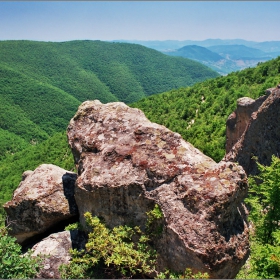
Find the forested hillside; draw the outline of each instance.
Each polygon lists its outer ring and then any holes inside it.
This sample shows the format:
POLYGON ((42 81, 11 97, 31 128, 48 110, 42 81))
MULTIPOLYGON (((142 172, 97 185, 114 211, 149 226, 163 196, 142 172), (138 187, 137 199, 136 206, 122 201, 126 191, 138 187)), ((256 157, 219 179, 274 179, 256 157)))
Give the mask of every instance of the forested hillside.
POLYGON ((45 140, 56 132, 65 130, 67 125, 80 103, 86 100, 98 99, 102 102, 123 101, 127 103, 136 101, 146 96, 175 88, 191 85, 199 81, 218 76, 217 73, 198 63, 186 59, 169 57, 157 51, 136 44, 113 43, 98 41, 75 41, 58 43, 48 42, 20 41, 0 41, 0 107, 1 111, 0 130, 0 161, 7 153, 14 153, 28 146, 45 140))
MULTIPOLYGON (((278 84, 280 80, 280 58, 271 61, 259 64, 256 68, 251 68, 238 72, 232 73, 225 77, 220 77, 199 83, 191 87, 183 88, 152 96, 130 105, 141 109, 151 121, 162 124, 179 133, 187 140, 206 154, 217 161, 221 160, 225 153, 225 143, 226 139, 225 134, 227 117, 236 109, 236 99, 245 96, 256 98, 266 93, 265 90, 278 84)), ((29 147, 23 151, 9 156, 0 162, 0 192, 4 200, 8 200, 11 196, 12 192, 20 182, 22 172, 28 169, 35 169, 40 163, 53 163, 62 167, 73 168, 73 161, 72 156, 68 148, 65 133, 60 133, 40 145, 36 145, 29 147)), ((72 116, 69 116, 68 123, 72 116)))
POLYGON ((246 96, 254 98, 264 95, 267 88, 274 87, 279 84, 280 78, 280 56, 278 58, 264 63, 260 63, 257 67, 243 70, 238 72, 234 72, 224 77, 220 77, 200 83, 188 88, 183 88, 152 96, 144 99, 132 104, 132 106, 143 110, 147 117, 152 121, 166 126, 170 129, 179 133, 188 141, 207 155, 219 162, 225 154, 226 128, 225 124, 228 116, 236 109, 236 102, 238 98, 246 96))

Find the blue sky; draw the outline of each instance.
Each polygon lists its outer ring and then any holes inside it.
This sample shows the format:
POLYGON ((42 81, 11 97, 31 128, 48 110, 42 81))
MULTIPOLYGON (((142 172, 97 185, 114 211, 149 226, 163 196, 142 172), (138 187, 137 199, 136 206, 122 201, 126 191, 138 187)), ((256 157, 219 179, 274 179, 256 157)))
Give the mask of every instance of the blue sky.
POLYGON ((43 41, 64 41, 82 39, 101 40, 202 40, 210 38, 231 39, 243 39, 255 41, 280 41, 280 18, 279 14, 280 8, 280 2, 274 1, 194 1, 81 1, 57 1, 43 2, 39 1, 21 2, 0 1, 0 40, 16 40, 23 39, 43 41))

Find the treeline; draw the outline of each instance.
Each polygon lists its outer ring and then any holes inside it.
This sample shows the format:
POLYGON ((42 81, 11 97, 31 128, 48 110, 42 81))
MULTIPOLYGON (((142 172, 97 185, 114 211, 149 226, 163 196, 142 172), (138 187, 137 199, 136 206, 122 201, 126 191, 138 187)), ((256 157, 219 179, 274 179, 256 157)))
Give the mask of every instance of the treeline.
POLYGON ((267 88, 275 87, 280 82, 280 56, 278 58, 264 63, 260 63, 257 67, 234 72, 226 76, 208 80, 187 88, 182 88, 159 94, 146 98, 132 104, 131 106, 141 109, 151 121, 164 125, 173 131, 180 133, 184 139, 218 162, 222 159, 225 153, 226 129, 226 121, 228 117, 236 108, 236 102, 238 98, 247 96, 255 99, 264 94, 267 88))

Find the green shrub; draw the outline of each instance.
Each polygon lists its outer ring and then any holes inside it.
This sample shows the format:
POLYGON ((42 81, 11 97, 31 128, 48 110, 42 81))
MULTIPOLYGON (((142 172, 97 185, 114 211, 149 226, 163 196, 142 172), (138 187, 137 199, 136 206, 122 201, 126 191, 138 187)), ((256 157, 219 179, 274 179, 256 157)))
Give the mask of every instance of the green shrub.
MULTIPOLYGON (((184 273, 177 273, 166 270, 164 272, 158 273, 155 269, 157 256, 156 251, 152 249, 149 243, 151 234, 146 235, 137 227, 120 226, 109 229, 96 217, 92 217, 90 213, 85 214, 87 225, 91 226, 91 231, 88 236, 89 238, 84 250, 71 250, 72 259, 68 265, 62 265, 60 268, 61 277, 65 279, 104 278, 144 278, 153 276, 159 279, 164 279, 168 278, 172 279, 179 278, 199 279, 208 277, 208 273, 201 273, 193 274, 191 269, 187 268, 184 273)), ((154 225, 163 218, 163 214, 157 203, 152 211, 147 212, 149 229, 151 230, 154 225)), ((80 226, 77 223, 66 227, 71 230, 80 226)))
POLYGON ((186 268, 185 272, 181 273, 178 273, 167 270, 164 272, 158 274, 157 279, 208 279, 209 277, 208 273, 203 273, 199 272, 195 274, 194 274, 190 268, 186 268))
POLYGON ((273 155, 272 161, 270 166, 265 166, 257 163, 260 173, 259 175, 250 177, 249 179, 250 185, 249 196, 246 201, 250 209, 249 219, 252 224, 251 237, 251 254, 249 260, 240 272, 237 278, 249 278, 247 279, 257 278, 268 279, 280 277, 280 206, 279 202, 280 196, 280 159, 273 155))
POLYGON ((21 254, 21 246, 16 243, 16 239, 8 235, 7 228, 1 226, 0 231, 0 279, 9 279, 16 278, 21 279, 34 278, 40 267, 41 259, 40 257, 31 257, 31 251, 29 251, 24 255, 21 254))
POLYGON ((154 272, 155 258, 156 256, 155 251, 151 250, 148 245, 148 237, 144 235, 138 227, 133 228, 126 226, 121 226, 115 227, 111 230, 107 228, 97 217, 92 217, 90 213, 86 213, 85 216, 87 224, 91 227, 92 231, 89 234, 89 238, 85 250, 78 251, 77 249, 71 250, 72 258, 70 264, 61 266, 60 270, 62 278, 102 278, 103 274, 107 278, 130 278, 134 276, 141 276, 154 272))

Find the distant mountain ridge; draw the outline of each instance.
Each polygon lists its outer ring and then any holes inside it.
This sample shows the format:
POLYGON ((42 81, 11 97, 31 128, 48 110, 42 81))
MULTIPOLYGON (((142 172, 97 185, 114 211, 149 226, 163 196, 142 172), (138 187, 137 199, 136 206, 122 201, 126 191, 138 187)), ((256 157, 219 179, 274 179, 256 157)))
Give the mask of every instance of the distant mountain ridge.
POLYGON ((195 60, 207 66, 223 75, 225 75, 233 71, 236 71, 255 66, 260 62, 262 62, 273 59, 280 55, 280 41, 257 42, 240 39, 223 40, 221 39, 208 39, 201 41, 186 40, 182 41, 175 40, 157 41, 127 41, 125 42, 136 43, 158 50, 168 55, 179 56, 195 60), (218 60, 214 58, 213 52, 219 55, 223 57, 218 60), (207 50, 213 51, 211 53, 207 52, 207 50))
POLYGON ((216 46, 211 46, 207 48, 207 49, 224 57, 235 60, 239 59, 258 58, 271 59, 271 56, 263 51, 260 50, 255 48, 250 47, 243 45, 214 45, 216 46))
POLYGON ((206 48, 200 46, 194 45, 188 45, 181 48, 176 51, 164 52, 165 53, 170 55, 186 57, 187 58, 202 61, 218 61, 222 59, 223 59, 223 57, 217 53, 210 50, 206 48))
POLYGON ((263 42, 249 41, 242 39, 208 39, 204 40, 155 40, 147 41, 141 40, 114 40, 114 42, 124 42, 138 44, 161 51, 175 50, 183 47, 187 45, 195 45, 205 47, 209 47, 219 45, 242 45, 259 49, 265 52, 273 52, 280 51, 280 41, 267 41, 263 42))

